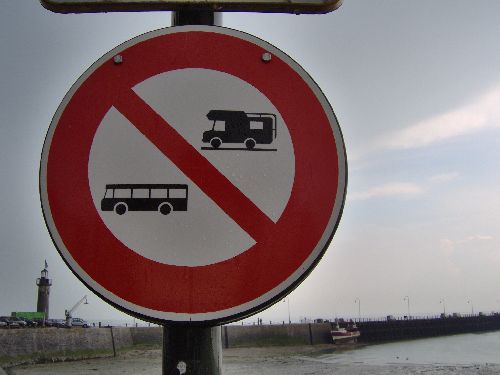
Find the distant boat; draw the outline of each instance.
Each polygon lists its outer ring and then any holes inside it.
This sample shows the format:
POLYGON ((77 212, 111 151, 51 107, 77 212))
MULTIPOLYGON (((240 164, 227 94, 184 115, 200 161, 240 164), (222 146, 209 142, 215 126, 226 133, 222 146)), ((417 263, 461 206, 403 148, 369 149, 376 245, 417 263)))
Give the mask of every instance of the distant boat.
POLYGON ((351 323, 345 328, 341 328, 337 321, 331 331, 332 340, 334 344, 356 342, 358 337, 360 336, 360 332, 357 327, 355 323, 351 323))

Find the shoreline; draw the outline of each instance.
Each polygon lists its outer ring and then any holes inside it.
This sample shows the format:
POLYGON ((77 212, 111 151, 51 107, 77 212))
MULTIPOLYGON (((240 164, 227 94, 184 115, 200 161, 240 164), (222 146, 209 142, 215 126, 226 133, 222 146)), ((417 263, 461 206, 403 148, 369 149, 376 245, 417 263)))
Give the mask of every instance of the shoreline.
MULTIPOLYGON (((306 374, 323 375, 350 375, 377 374, 394 375, 423 373, 428 374, 451 375, 487 375, 500 374, 500 364, 428 364, 394 363, 376 364, 365 362, 346 361, 341 354, 351 352, 354 348, 340 348, 333 345, 268 347, 252 348, 232 348, 223 350, 223 375, 302 375, 306 374), (331 357, 336 353, 340 354, 338 358, 331 357)), ((6 369, 8 375, 77 375, 89 373, 93 374, 120 375, 151 375, 161 373, 161 358, 162 352, 160 348, 153 349, 149 348, 141 349, 132 348, 127 350, 120 351, 116 357, 112 357, 63 362, 16 366, 6 369)))

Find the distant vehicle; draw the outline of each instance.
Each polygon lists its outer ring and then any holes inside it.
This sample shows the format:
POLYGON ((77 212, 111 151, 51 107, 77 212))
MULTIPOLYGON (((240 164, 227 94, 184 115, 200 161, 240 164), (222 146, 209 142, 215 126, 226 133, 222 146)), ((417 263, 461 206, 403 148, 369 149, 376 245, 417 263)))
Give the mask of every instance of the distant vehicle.
POLYGON ((209 120, 213 121, 212 129, 204 132, 203 131, 202 142, 210 144, 214 149, 218 149, 221 145, 226 143, 233 144, 243 144, 248 150, 252 150, 258 144, 271 144, 277 136, 277 119, 275 114, 267 113, 247 113, 243 111, 225 110, 210 110, 206 116, 209 120))
POLYGON ((8 324, 6 322, 2 321, 0 321, 0 328, 4 328, 8 327, 8 324))
POLYGON ((107 184, 105 194, 101 202, 101 211, 114 211, 117 215, 122 215, 129 211, 157 211, 163 215, 167 215, 172 211, 187 211, 188 195, 188 185, 184 184, 107 184))
POLYGON ((63 319, 47 319, 46 322, 49 327, 63 328, 67 328, 66 321, 63 319))
POLYGON ((27 318, 22 317, 18 317, 16 318, 24 322, 25 322, 28 327, 37 327, 38 325, 39 324, 35 321, 27 318))
POLYGON ((15 317, 11 316, 10 319, 11 321, 16 323, 20 325, 19 326, 23 328, 28 326, 28 323, 24 320, 20 319, 19 317, 15 317))
POLYGON ((38 318, 34 318, 33 321, 36 322, 39 327, 46 326, 44 327, 48 327, 52 326, 48 323, 48 319, 38 318))
POLYGON ((89 326, 88 322, 80 318, 72 318, 72 326, 79 327, 88 328, 89 326))
MULTIPOLYGON (((66 318, 65 322, 67 326, 67 327, 71 328, 74 324, 73 323, 73 319, 72 315, 79 307, 82 303, 87 304, 88 304, 87 297, 85 294, 80 300, 76 302, 74 306, 68 310, 65 310, 65 314, 66 318)), ((87 329, 88 325, 88 324, 81 319, 76 317, 77 321, 76 326, 82 326, 87 329), (84 326, 85 323, 87 327, 84 326)))
POLYGON ((20 324, 14 320, 11 319, 13 318, 6 316, 1 316, 0 319, 0 321, 5 322, 9 328, 19 328, 20 326, 20 324))

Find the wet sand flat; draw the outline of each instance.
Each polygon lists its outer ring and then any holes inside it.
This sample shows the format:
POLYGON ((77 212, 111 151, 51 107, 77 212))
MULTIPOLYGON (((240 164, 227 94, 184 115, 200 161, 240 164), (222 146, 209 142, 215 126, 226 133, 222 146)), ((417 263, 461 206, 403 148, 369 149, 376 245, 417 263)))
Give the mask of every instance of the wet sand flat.
MULTIPOLYGON (((224 350, 223 365, 223 375, 360 375, 372 374, 383 375, 429 374, 450 375, 481 375, 500 374, 500 365, 487 364, 461 365, 425 365, 393 363, 385 364, 355 363, 330 363, 323 360, 325 353, 331 353, 336 348, 328 345, 308 347, 237 348, 224 350)), ((156 375, 161 374, 161 350, 131 350, 122 352, 115 358, 106 358, 68 362, 21 366, 9 369, 8 372, 13 375, 74 375, 98 374, 115 375, 156 375)))

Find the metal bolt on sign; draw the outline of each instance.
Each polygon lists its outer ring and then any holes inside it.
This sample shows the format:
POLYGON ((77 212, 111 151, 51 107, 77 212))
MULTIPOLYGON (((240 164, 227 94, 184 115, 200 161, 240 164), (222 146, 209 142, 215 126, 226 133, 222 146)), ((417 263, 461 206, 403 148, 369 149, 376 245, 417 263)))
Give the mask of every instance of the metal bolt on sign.
POLYGON ((113 59, 114 63, 118 65, 119 64, 123 63, 123 57, 121 55, 117 55, 113 57, 113 59))
POLYGON ((266 63, 270 62, 272 58, 272 57, 271 53, 267 52, 266 52, 262 54, 262 61, 266 63))

